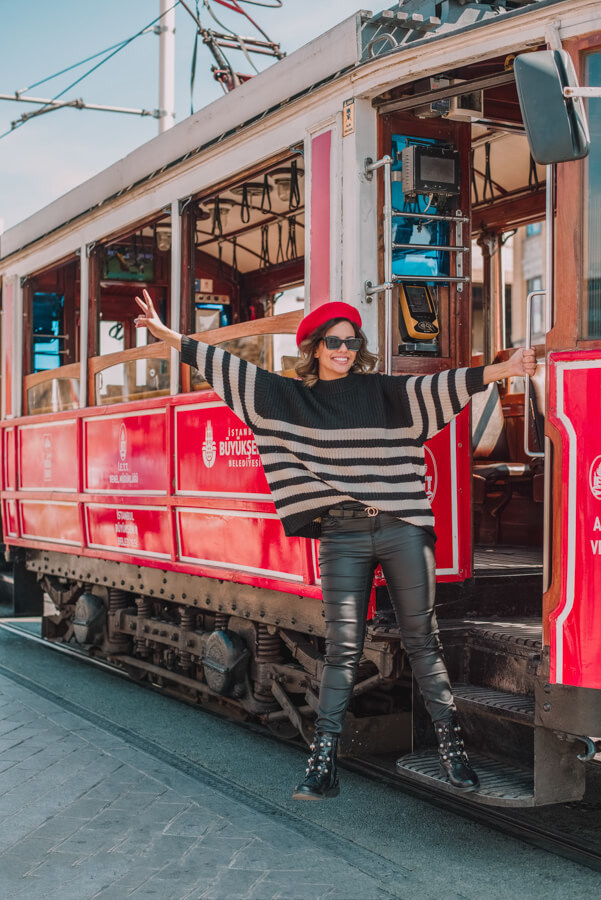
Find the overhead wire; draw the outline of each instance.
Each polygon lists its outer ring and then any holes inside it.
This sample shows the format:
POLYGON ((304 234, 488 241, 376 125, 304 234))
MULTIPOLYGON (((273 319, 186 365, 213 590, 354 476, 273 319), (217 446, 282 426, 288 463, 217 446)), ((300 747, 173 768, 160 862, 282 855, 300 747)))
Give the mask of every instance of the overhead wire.
POLYGON ((175 7, 179 5, 180 0, 176 0, 171 7, 170 7, 133 35, 117 46, 112 52, 57 94, 47 103, 39 109, 23 118, 12 123, 10 128, 0 135, 0 140, 7 136, 32 119, 38 116, 53 110, 53 103, 59 99, 66 93, 107 62, 123 49, 144 33, 158 22, 168 13, 172 11, 175 7))
MULTIPOLYGON (((117 48, 124 46, 129 39, 124 40, 87 57, 53 74, 15 92, 17 96, 25 93, 82 65, 117 48)), ((151 33, 151 25, 142 33, 151 33)))
MULTIPOLYGON (((282 8, 283 4, 283 0, 271 0, 271 2, 267 2, 267 0, 238 0, 238 3, 242 3, 250 5, 257 6, 274 9, 278 8, 282 8)), ((221 5, 227 5, 224 1, 221 5)), ((222 2, 222 0, 217 0, 217 2, 222 2)))
MULTIPOLYGON (((225 7, 242 15, 261 33, 265 40, 269 42, 269 37, 266 33, 251 17, 244 9, 240 7, 238 0, 216 0, 214 1, 225 7)), ((258 5, 256 2, 252 5, 258 5)))

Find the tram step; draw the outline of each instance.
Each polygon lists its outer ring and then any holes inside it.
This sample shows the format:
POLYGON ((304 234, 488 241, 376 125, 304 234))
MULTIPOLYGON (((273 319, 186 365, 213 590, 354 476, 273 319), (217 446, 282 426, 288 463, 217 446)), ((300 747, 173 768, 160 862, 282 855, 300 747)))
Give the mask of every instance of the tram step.
POLYGON ((495 621, 467 623, 465 639, 466 664, 464 679, 470 683, 489 687, 519 695, 533 695, 536 674, 540 664, 542 649, 542 628, 540 619, 530 619, 496 622, 495 621))
MULTIPOLYGON (((463 727, 468 753, 472 750, 504 760, 510 765, 528 768, 534 765, 534 744, 533 739, 534 717, 534 697, 471 684, 453 683, 453 691, 457 706, 459 717, 463 727)), ((421 743, 421 747, 427 746, 429 742, 421 743)))
POLYGON ((415 782, 434 790, 464 797, 475 803, 487 805, 514 807, 530 807, 535 805, 533 775, 531 770, 514 766, 477 753, 470 753, 470 759, 480 779, 480 785, 477 791, 463 793, 451 786, 441 772, 437 751, 433 749, 407 755, 396 761, 396 773, 409 781, 415 782))
POLYGON ((465 683, 461 684, 455 683, 453 687, 453 693, 459 709, 468 712, 479 712, 488 713, 494 717, 530 726, 534 726, 534 716, 535 702, 533 697, 521 695, 465 683))

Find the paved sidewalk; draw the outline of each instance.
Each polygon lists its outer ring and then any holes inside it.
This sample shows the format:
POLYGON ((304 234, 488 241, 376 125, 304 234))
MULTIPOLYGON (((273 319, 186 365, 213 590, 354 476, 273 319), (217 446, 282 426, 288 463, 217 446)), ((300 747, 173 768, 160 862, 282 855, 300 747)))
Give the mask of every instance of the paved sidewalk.
POLYGON ((383 888, 380 882, 286 825, 282 818, 271 817, 204 785, 183 772, 0 675, 0 900, 51 898, 58 900, 123 900, 128 897, 167 900, 192 898, 316 900, 323 897, 344 900, 411 896, 414 892, 383 888))

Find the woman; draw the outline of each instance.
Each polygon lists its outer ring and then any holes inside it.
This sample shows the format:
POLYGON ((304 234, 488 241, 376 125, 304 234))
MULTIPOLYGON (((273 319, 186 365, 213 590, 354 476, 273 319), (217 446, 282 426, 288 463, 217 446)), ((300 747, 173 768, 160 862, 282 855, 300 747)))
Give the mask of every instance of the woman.
POLYGON ((493 381, 513 375, 535 374, 535 351, 520 349, 506 362, 479 368, 449 370, 430 376, 365 376, 378 361, 367 349, 358 310, 342 301, 323 304, 303 319, 296 334, 301 358, 296 368, 301 380, 286 379, 258 368, 225 352, 171 331, 159 320, 147 291, 143 300, 136 298, 143 313, 135 322, 181 352, 183 361, 198 368, 217 393, 253 431, 277 511, 287 535, 320 536, 320 566, 326 628, 326 647, 315 738, 305 778, 292 794, 295 799, 320 800, 337 794, 336 751, 363 647, 367 606, 376 564, 381 563, 408 657, 436 731, 441 767, 449 782, 460 790, 474 790, 479 782, 465 752, 446 667, 443 661, 434 608, 435 579, 433 515, 424 489, 424 442, 443 428, 469 402, 470 396, 493 381))

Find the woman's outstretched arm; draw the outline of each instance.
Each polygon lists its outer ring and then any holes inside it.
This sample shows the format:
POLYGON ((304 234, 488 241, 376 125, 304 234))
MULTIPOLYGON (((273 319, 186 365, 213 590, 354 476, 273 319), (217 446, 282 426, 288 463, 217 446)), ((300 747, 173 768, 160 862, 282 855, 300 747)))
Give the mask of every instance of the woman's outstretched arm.
POLYGON ((482 367, 466 368, 445 370, 434 375, 412 376, 403 380, 413 411, 414 422, 419 422, 422 429, 420 436, 424 441, 431 438, 443 428, 469 401, 473 394, 483 390, 487 385, 495 381, 513 376, 533 375, 536 369, 535 350, 520 348, 507 361, 482 367))

